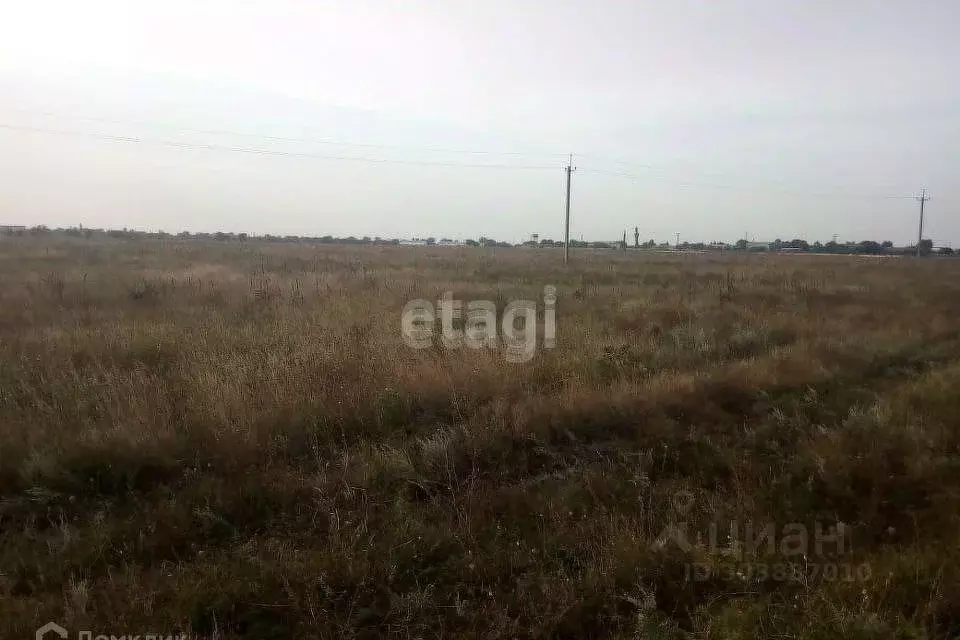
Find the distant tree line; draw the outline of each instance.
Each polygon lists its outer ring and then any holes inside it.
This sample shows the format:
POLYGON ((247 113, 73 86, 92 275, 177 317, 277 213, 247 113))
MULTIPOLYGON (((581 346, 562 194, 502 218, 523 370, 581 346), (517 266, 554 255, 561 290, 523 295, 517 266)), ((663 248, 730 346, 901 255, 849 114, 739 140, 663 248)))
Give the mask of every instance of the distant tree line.
MULTIPOLYGON (((777 252, 800 252, 844 254, 887 255, 915 255, 917 246, 896 247, 890 240, 880 242, 869 240, 839 243, 835 241, 824 243, 817 241, 811 244, 805 240, 796 239, 788 241, 778 239, 767 246, 767 250, 777 252)), ((920 243, 921 254, 928 254, 934 251, 932 240, 926 239, 920 243)), ((757 249, 756 245, 752 245, 745 240, 740 240, 734 245, 737 250, 757 249)), ((953 254, 953 249, 945 247, 937 251, 942 254, 953 254)))
MULTIPOLYGON (((278 235, 250 235, 246 233, 220 232, 181 232, 173 234, 162 231, 149 232, 130 229, 108 229, 77 227, 51 229, 44 225, 30 226, 0 226, 0 236, 34 236, 56 233, 72 237, 87 238, 98 236, 129 240, 148 239, 207 240, 225 242, 259 241, 350 245, 398 245, 411 242, 431 246, 459 244, 465 246, 563 248, 564 242, 547 239, 517 243, 504 242, 484 237, 456 242, 447 238, 438 239, 431 237, 410 241, 369 236, 357 237, 278 235)), ((800 239, 786 241, 778 239, 770 243, 749 242, 742 239, 732 244, 717 242, 684 242, 676 246, 665 242, 658 243, 651 239, 641 242, 638 237, 631 247, 620 241, 570 241, 570 248, 614 249, 675 249, 691 251, 794 252, 876 255, 916 255, 916 245, 896 247, 892 241, 826 242, 810 242, 800 239)), ((920 254, 955 255, 955 251, 948 247, 934 249, 932 241, 928 239, 920 243, 920 254)))

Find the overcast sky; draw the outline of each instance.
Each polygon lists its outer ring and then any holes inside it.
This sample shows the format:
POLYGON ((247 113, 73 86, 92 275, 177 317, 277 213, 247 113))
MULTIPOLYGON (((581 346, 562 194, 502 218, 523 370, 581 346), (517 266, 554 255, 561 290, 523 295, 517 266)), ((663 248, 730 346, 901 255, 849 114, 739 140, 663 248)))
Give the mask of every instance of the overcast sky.
POLYGON ((960 247, 960 188, 954 179, 960 162, 960 3, 955 0, 324 0, 0 1, 0 222, 288 234, 527 238, 531 233, 562 239, 565 155, 575 153, 571 235, 610 240, 638 225, 642 238, 717 240, 795 238, 915 241, 919 189, 929 190, 927 238, 960 247))

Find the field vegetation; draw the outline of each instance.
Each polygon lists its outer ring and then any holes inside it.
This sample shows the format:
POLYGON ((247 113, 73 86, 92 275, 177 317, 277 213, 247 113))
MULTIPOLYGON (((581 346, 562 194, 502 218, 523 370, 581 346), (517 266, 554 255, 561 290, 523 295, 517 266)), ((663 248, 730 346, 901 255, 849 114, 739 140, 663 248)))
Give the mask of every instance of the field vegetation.
POLYGON ((0 638, 30 637, 46 621, 109 633, 185 632, 208 638, 947 638, 960 632, 960 260, 787 255, 684 255, 581 250, 566 269, 558 249, 520 248, 352 246, 238 241, 95 239, 50 235, 0 239, 0 638), (524 363, 507 363, 502 350, 409 349, 400 338, 400 311, 411 298, 491 301, 542 300, 544 285, 557 286, 557 346, 524 363), (743 551, 730 525, 776 529, 776 544, 743 551), (847 543, 815 545, 839 527, 847 543), (797 551, 797 524, 806 526, 808 545, 797 551), (686 526, 690 544, 662 534, 686 526))

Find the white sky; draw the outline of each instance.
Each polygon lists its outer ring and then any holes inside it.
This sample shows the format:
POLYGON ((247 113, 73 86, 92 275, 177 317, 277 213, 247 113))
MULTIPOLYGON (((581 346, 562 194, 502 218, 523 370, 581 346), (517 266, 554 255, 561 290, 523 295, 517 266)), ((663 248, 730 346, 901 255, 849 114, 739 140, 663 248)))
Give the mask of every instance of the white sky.
POLYGON ((954 0, 782 0, 439 0, 105 1, 0 0, 0 220, 12 223, 347 235, 527 238, 562 236, 563 154, 575 153, 573 236, 611 239, 638 225, 643 237, 735 240, 746 232, 759 238, 915 240, 917 202, 883 196, 911 196, 924 186, 932 193, 926 234, 938 243, 960 245, 960 224, 952 215, 960 203, 953 173, 960 162, 959 4, 954 0), (107 135, 308 154, 307 159, 110 142, 75 134, 107 135), (186 128, 379 145, 363 147, 184 132, 186 128), (533 165, 546 168, 478 168, 347 161, 316 156, 465 164, 533 165), (441 153, 424 148, 515 152, 521 155, 441 153), (591 169, 628 174, 637 179, 600 174, 591 169))

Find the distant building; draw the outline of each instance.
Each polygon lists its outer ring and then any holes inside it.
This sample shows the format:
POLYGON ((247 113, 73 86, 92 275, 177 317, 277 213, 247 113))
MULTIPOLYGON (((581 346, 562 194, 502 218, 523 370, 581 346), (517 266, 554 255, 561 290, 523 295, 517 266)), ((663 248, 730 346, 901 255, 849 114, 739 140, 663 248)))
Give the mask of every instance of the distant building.
POLYGON ((24 235, 26 231, 26 226, 16 225, 0 225, 0 237, 7 236, 17 236, 24 235))

